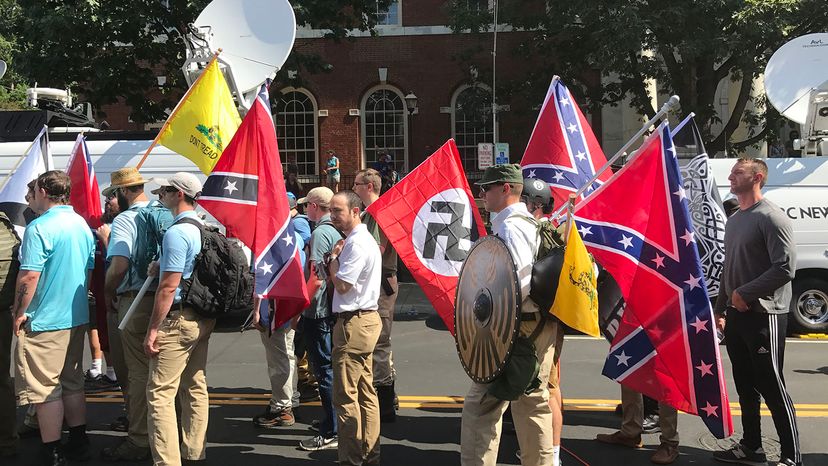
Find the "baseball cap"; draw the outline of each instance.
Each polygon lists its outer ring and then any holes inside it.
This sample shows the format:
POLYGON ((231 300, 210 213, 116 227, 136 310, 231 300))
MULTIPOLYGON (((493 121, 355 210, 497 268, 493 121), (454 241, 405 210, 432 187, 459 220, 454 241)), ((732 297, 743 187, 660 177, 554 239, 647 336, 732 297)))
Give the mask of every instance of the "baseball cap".
POLYGON ((505 183, 518 184, 522 185, 524 182, 520 166, 517 164, 503 164, 488 167, 484 172, 482 179, 474 184, 479 185, 486 185, 496 183, 505 183))
POLYGON ((296 204, 304 204, 315 203, 321 206, 328 207, 334 194, 332 190, 326 187, 317 187, 310 190, 306 196, 298 200, 296 204))
POLYGON ((162 188, 169 186, 174 187, 193 199, 197 199, 202 190, 202 184, 196 176, 190 173, 184 172, 178 172, 168 179, 164 178, 155 178, 151 180, 159 185, 159 188, 152 190, 152 194, 159 194, 162 188))
POLYGON ((297 199, 294 193, 290 192, 286 192, 289 203, 289 207, 292 209, 296 208, 297 203, 297 199))

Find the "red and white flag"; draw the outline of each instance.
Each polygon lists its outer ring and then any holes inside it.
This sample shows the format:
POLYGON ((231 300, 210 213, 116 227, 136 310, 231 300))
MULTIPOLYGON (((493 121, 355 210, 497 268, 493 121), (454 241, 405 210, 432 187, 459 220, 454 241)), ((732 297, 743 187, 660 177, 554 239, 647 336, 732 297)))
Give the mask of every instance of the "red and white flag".
POLYGON ((101 217, 102 213, 101 196, 93 165, 86 144, 84 135, 79 134, 69 160, 66 171, 71 181, 70 203, 76 213, 83 217, 92 229, 101 226, 101 217))
POLYGON ((461 267, 475 241, 486 234, 482 220, 464 172, 454 140, 449 140, 425 161, 368 207, 367 211, 373 216, 450 331, 454 336, 454 310, 455 292, 461 267))

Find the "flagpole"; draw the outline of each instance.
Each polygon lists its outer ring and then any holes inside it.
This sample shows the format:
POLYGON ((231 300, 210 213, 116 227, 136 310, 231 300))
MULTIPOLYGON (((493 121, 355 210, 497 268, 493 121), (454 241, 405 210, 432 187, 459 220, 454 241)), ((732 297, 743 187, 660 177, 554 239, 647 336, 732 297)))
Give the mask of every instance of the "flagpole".
POLYGON ((564 239, 564 245, 567 246, 568 244, 570 233, 573 223, 574 208, 577 197, 575 194, 570 194, 567 201, 566 206, 568 212, 567 221, 565 228, 564 239))
MULTIPOLYGON (((206 73, 202 72, 180 100, 179 102, 168 117, 163 125, 135 168, 139 170, 152 150, 157 144, 160 138, 169 125, 171 120, 175 117, 182 104, 190 95, 192 91, 206 73)), ((222 50, 221 48, 217 50, 208 64, 205 68, 205 70, 217 60, 219 54, 220 54, 222 50)))
MULTIPOLYGON (((15 171, 16 171, 20 164, 28 154, 31 150, 35 143, 38 142, 43 132, 48 126, 44 125, 44 130, 41 131, 35 139, 21 155, 16 162, 3 181, 2 185, 0 185, 0 191, 2 191, 15 171)), ((44 166, 46 165, 44 159, 44 166)))
MULTIPOLYGON (((644 124, 640 130, 617 151, 615 155, 604 164, 600 169, 596 171, 595 175, 574 194, 575 198, 580 196, 617 160, 652 126, 660 119, 664 117, 671 110, 678 105, 680 100, 677 95, 673 95, 651 119, 644 124)), ((562 206, 552 214, 551 218, 559 218, 561 213, 568 205, 562 206)))
POLYGON ((674 128, 670 130, 671 134, 675 134, 679 132, 695 115, 695 114, 696 113, 692 112, 674 128))

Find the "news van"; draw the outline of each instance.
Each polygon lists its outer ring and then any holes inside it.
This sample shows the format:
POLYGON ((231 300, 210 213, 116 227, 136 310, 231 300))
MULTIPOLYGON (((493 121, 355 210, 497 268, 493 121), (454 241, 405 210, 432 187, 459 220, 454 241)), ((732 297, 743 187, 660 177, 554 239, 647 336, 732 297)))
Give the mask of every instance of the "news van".
MULTIPOLYGON (((796 275, 792 284, 793 294, 790 308, 789 333, 828 333, 828 157, 804 157, 806 158, 765 159, 769 171, 767 183, 763 189, 763 194, 782 209, 792 223, 797 256, 796 275)), ((734 197, 729 190, 728 176, 736 160, 732 159, 710 159, 711 170, 723 200, 734 197)))

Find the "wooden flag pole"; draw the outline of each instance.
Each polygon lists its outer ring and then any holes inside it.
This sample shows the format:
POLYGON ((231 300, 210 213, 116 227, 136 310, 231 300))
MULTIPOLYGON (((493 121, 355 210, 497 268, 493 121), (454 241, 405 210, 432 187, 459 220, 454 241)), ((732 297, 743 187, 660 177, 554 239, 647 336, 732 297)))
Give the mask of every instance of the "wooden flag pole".
POLYGON ((566 226, 565 229, 564 247, 568 246, 568 244, 570 233, 574 220, 573 221, 574 209, 575 204, 577 197, 575 193, 571 193, 566 204, 566 208, 568 213, 566 226))
MULTIPOLYGON (((138 163, 135 168, 139 170, 146 160, 151 151, 157 144, 161 136, 167 128, 177 113, 181 106, 189 96, 192 91, 200 81, 204 75, 203 71, 181 99, 165 122, 164 124, 138 163)), ((217 60, 219 54, 221 53, 222 49, 218 49, 206 67, 205 70, 217 60)))

